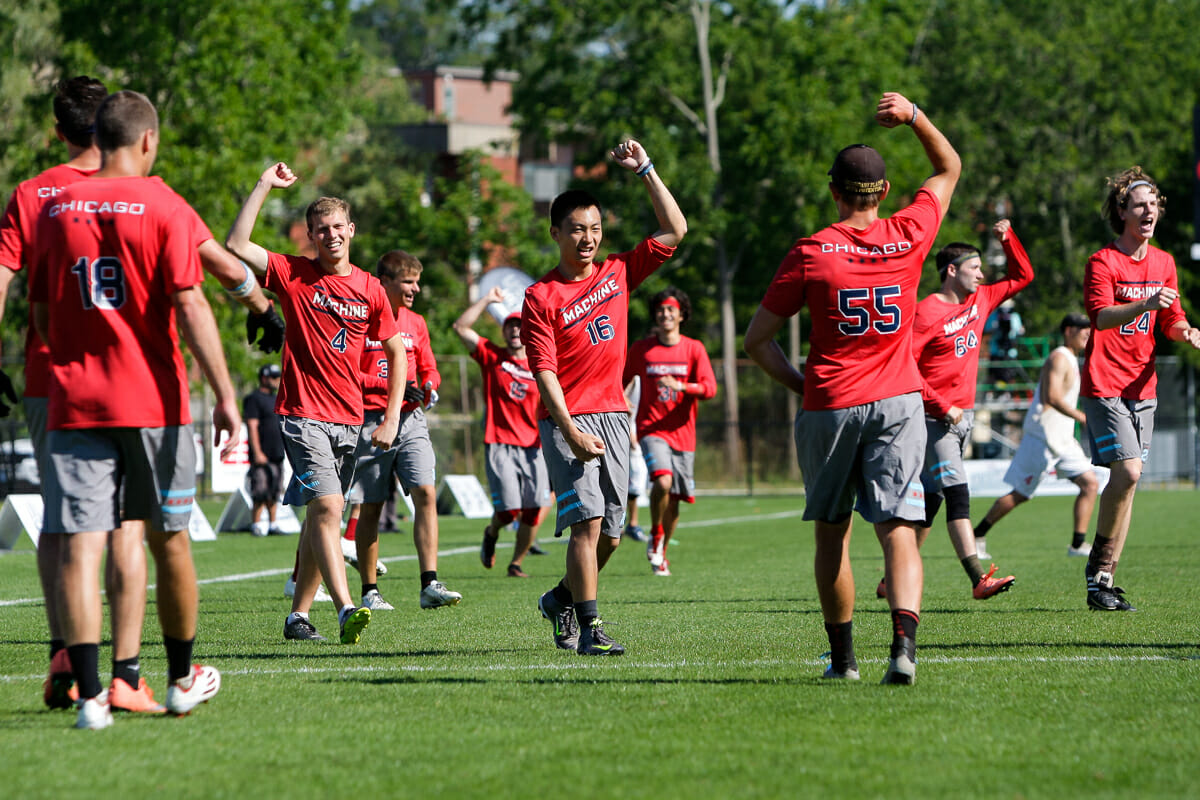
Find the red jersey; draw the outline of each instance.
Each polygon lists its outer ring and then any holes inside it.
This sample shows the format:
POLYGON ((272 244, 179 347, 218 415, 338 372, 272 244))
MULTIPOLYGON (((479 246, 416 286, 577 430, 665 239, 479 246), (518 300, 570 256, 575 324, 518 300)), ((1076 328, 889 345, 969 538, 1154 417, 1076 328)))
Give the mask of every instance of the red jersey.
POLYGON ((191 422, 187 377, 179 347, 172 294, 199 285, 203 277, 190 223, 194 213, 184 200, 156 177, 89 178, 66 187, 38 212, 30 300, 48 304, 51 372, 47 429, 177 426, 191 422))
MULTIPOLYGON (((441 378, 432 351, 427 325, 423 317, 402 305, 395 313, 396 325, 405 349, 407 362, 407 380, 423 387, 426 382, 432 381, 434 390, 440 387, 441 378)), ((363 374, 363 399, 365 411, 386 411, 388 396, 388 363, 380 340, 368 339, 362 354, 361 366, 363 374)), ((403 414, 418 408, 418 403, 404 401, 401 408, 403 414)))
POLYGON ((538 392, 536 381, 526 358, 515 359, 507 349, 497 346, 482 335, 470 356, 481 366, 486 404, 484 442, 488 444, 504 444, 526 447, 539 446, 540 438, 537 424, 538 392))
POLYGON ((1097 315, 1103 308, 1138 301, 1156 293, 1163 287, 1178 288, 1176 265, 1172 256, 1151 245, 1144 260, 1136 261, 1110 244, 1091 256, 1085 269, 1084 288, 1085 307, 1093 327, 1086 349, 1080 392, 1087 397, 1120 397, 1132 400, 1156 398, 1155 339, 1152 330, 1155 324, 1165 333, 1177 323, 1186 319, 1178 299, 1166 310, 1144 312, 1133 320, 1119 327, 1103 330, 1096 328, 1097 315))
MULTIPOLYGON (((31 266, 37 215, 47 200, 56 196, 68 185, 94 174, 95 170, 82 170, 63 164, 51 168, 19 184, 12 194, 0 225, 0 264, 16 272, 31 266)), ((48 397, 50 362, 48 349, 37 334, 32 324, 28 324, 26 333, 25 350, 25 397, 48 397)), ((31 273, 27 272, 27 284, 33 284, 31 273)))
POLYGON ((1007 259, 1007 274, 1006 279, 981 287, 963 303, 949 303, 932 294, 918 304, 913 336, 913 351, 922 380, 922 397, 927 415, 937 419, 944 417, 952 405, 965 410, 974 408, 979 360, 979 348, 984 326, 991 312, 1030 283, 1034 276, 1028 256, 1015 234, 1011 230, 1003 244, 1007 259))
POLYGON ((702 344, 697 340, 684 336, 675 345, 664 345, 653 335, 631 345, 622 380, 626 385, 636 376, 640 376, 642 388, 636 416, 637 437, 654 436, 661 438, 673 449, 679 451, 695 451, 695 424, 699 400, 713 398, 718 387, 709 358, 702 344), (703 393, 696 395, 672 390, 658 384, 658 378, 671 375, 682 383, 698 383, 703 393))
POLYGON ((373 276, 354 266, 348 275, 329 275, 313 259, 269 252, 267 273, 264 285, 278 296, 287 322, 282 361, 282 375, 276 406, 276 413, 338 424, 361 425, 364 413, 361 361, 367 338, 384 341, 396 334, 396 323, 382 286, 373 276))
MULTIPOLYGON (((555 372, 562 387, 568 412, 573 415, 627 410, 620 373, 626 357, 629 294, 676 251, 650 236, 633 251, 610 256, 602 263, 593 264, 591 276, 579 281, 570 281, 556 268, 527 288, 522 316, 522 337, 534 375, 542 371, 555 372)), ((549 418, 543 403, 539 404, 538 418, 549 418)))
POLYGON ((942 218, 941 204, 931 190, 922 188, 912 204, 888 219, 880 218, 864 231, 840 222, 797 242, 781 264, 761 304, 776 316, 789 317, 808 305, 812 320, 810 349, 805 366, 804 410, 841 409, 919 390, 922 382, 910 350, 917 291, 923 262, 935 239, 942 218))

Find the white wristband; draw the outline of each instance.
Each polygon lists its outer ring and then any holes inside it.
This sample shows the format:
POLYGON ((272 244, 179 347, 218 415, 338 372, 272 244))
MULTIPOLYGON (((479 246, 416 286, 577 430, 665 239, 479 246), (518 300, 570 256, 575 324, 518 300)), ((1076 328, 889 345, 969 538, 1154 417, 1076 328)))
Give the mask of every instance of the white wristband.
POLYGON ((250 295, 259 287, 255 276, 247 264, 244 262, 239 261, 245 270, 245 278, 243 282, 237 286, 225 290, 232 296, 236 298, 243 298, 250 295))

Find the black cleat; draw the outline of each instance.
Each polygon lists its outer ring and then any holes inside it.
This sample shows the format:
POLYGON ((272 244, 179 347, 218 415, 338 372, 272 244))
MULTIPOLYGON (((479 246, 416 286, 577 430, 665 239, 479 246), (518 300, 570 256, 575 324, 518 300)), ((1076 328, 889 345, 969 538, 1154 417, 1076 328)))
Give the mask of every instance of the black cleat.
POLYGON ((553 636, 556 647, 566 650, 576 650, 579 644, 580 636, 572 605, 563 605, 555 599, 552 590, 541 595, 538 602, 539 610, 544 618, 551 621, 553 625, 553 636))
POLYGON ((1091 610, 1112 611, 1136 611, 1136 608, 1123 598, 1124 590, 1113 585, 1113 579, 1111 573, 1100 571, 1093 575, 1087 573, 1087 605, 1091 610))
POLYGON ((594 619, 589 626, 583 629, 579 635, 577 652, 582 655, 602 655, 611 656, 620 655, 625 652, 625 648, 605 634, 603 628, 603 622, 599 619, 594 619))

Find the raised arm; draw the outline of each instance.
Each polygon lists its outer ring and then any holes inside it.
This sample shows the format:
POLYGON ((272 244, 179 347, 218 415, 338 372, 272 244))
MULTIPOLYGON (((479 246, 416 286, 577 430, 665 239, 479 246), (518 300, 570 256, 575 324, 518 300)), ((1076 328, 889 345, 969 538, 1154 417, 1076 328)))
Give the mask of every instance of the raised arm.
POLYGON ((487 306, 493 303, 502 303, 505 299, 503 291, 497 286, 492 288, 489 292, 467 308, 453 324, 453 329, 469 352, 474 353, 481 337, 472 329, 487 306))
POLYGON ((240 260, 213 239, 209 239, 200 244, 198 250, 203 269, 217 280, 225 290, 252 313, 263 314, 267 312, 271 304, 259 285, 255 277, 240 260))
POLYGON ((261 176, 239 212, 226 238, 226 247, 246 263, 259 276, 266 275, 268 254, 264 248, 253 243, 250 238, 258 215, 271 189, 288 187, 295 183, 297 178, 284 162, 278 162, 267 169, 261 176))
POLYGON ((674 247, 680 243, 687 231, 687 222, 676 201, 657 173, 652 162, 642 145, 635 140, 631 139, 620 144, 611 151, 611 155, 617 163, 641 177, 650 197, 659 226, 659 229, 651 236, 664 245, 674 247))
POLYGON ((757 309, 745 333, 743 346, 748 355, 772 378, 798 395, 802 396, 804 392, 804 378, 801 372, 794 367, 775 338, 782 328, 786 318, 777 315, 760 305, 757 309))
POLYGON ((241 434, 241 418, 235 393, 229 376, 218 329, 211 309, 200 288, 196 286, 175 292, 172 297, 180 328, 189 349, 204 374, 216 397, 213 413, 214 445, 219 443, 222 430, 228 432, 229 438, 221 454, 223 458, 239 443, 241 434))
POLYGON ((898 93, 887 92, 882 95, 877 107, 876 120, 885 127, 893 128, 903 123, 911 126, 922 146, 935 172, 922 185, 938 197, 943 215, 947 211, 961 173, 961 159, 948 140, 917 105, 898 93))

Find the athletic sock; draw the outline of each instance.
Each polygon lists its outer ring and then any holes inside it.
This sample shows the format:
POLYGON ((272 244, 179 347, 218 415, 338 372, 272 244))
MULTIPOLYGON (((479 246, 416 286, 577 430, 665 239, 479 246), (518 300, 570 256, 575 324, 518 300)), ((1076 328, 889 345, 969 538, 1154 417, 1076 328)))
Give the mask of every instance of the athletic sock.
POLYGON ((566 583, 565 576, 553 589, 551 593, 555 600, 560 604, 566 606, 573 605, 574 602, 572 593, 566 583))
POLYGON ((992 526, 992 524, 985 517, 974 529, 975 539, 984 538, 992 526))
POLYGON ((852 620, 842 623, 825 623, 825 628, 830 645, 831 665, 835 672, 844 673, 849 669, 858 669, 853 649, 852 620))
POLYGON ((1072 549, 1078 549, 1086 540, 1087 533, 1085 532, 1076 531, 1073 534, 1071 545, 1072 549))
POLYGON ((580 601, 574 604, 575 614, 581 629, 589 628, 591 623, 598 618, 597 603, 596 599, 588 601, 580 601))
POLYGON ((74 645, 66 647, 81 700, 93 698, 99 695, 102 690, 98 674, 98 663, 99 643, 74 645))
POLYGON ((890 656, 895 658, 902 654, 906 654, 911 659, 915 659, 915 644, 916 632, 919 621, 919 616, 916 612, 904 609, 896 609, 891 612, 893 628, 893 637, 890 656))
POLYGON ((301 612, 291 612, 286 619, 286 624, 290 625, 296 621, 301 619, 305 621, 311 622, 307 613, 301 612))
POLYGON ((971 580, 973 586, 977 585, 983 578, 983 572, 977 555, 971 555, 960 560, 960 562, 971 580))
POLYGON ((50 648, 50 658, 53 659, 55 655, 66 647, 64 639, 52 639, 49 644, 50 648))
POLYGON ((178 680, 189 676, 191 672, 194 639, 186 640, 175 639, 164 634, 163 638, 168 660, 168 683, 173 683, 178 680))
POLYGON ((356 530, 359 518, 355 517, 348 521, 345 533, 344 538, 350 541, 355 541, 356 530))
POLYGON ((132 658, 119 660, 114 659, 112 663, 112 670, 114 679, 120 678, 132 688, 136 690, 140 682, 140 666, 138 656, 132 658))
POLYGON ((437 580, 437 573, 435 569, 431 571, 422 571, 420 575, 420 580, 422 588, 437 580))
POLYGON ((377 583, 362 583, 362 596, 366 596, 369 592, 373 591, 377 591, 378 588, 377 583))
POLYGON ((1092 548, 1088 561, 1088 572, 1093 575, 1101 571, 1112 573, 1114 566, 1113 556, 1115 548, 1115 544, 1112 538, 1101 536, 1098 532, 1093 541, 1092 548))
POLYGON ((352 604, 347 604, 340 609, 338 613, 339 625, 343 625, 347 617, 356 610, 355 606, 352 604))

